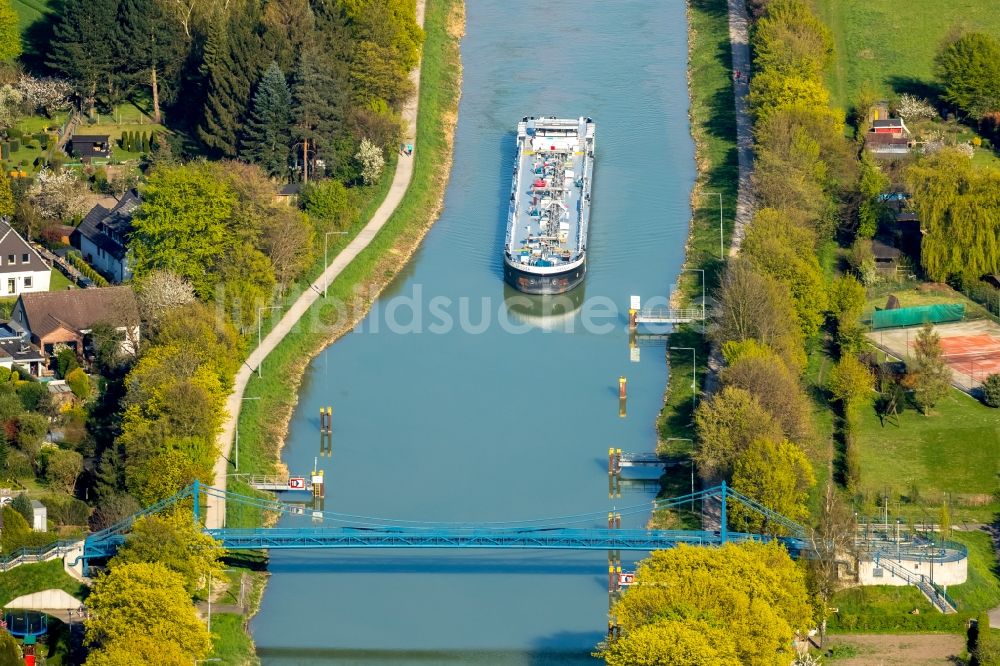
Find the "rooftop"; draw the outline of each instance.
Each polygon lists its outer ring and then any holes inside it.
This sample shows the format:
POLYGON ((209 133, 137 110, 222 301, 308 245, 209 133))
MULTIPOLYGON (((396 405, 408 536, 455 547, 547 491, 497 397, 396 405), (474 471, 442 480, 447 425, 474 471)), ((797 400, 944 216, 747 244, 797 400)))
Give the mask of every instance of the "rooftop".
POLYGON ((138 306, 132 289, 128 285, 102 288, 26 293, 19 296, 27 319, 25 324, 35 336, 42 338, 61 327, 80 332, 86 332, 98 323, 105 322, 117 327, 137 325, 139 321, 138 306))

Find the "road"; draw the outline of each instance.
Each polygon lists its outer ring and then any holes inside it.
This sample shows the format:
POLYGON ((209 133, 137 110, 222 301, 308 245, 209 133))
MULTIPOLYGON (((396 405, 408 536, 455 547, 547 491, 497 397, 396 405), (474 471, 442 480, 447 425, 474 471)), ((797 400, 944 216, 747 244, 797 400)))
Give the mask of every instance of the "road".
MULTIPOLYGON (((326 269, 283 315, 281 319, 246 360, 235 377, 233 391, 226 403, 227 417, 217 438, 218 455, 213 470, 215 480, 214 487, 226 490, 229 470, 229 458, 245 390, 250 378, 269 353, 274 350, 323 292, 323 287, 333 281, 371 242, 396 210, 410 184, 413 173, 413 157, 401 155, 388 194, 368 223, 359 233, 334 259, 326 269)), ((408 128, 406 142, 416 145, 416 123, 419 97, 420 63, 410 74, 414 85, 413 96, 403 109, 402 116, 408 128)), ((206 527, 211 529, 225 527, 226 508, 224 499, 208 497, 205 504, 206 527)), ((425 0, 417 0, 417 21, 422 27, 424 20, 425 0)))

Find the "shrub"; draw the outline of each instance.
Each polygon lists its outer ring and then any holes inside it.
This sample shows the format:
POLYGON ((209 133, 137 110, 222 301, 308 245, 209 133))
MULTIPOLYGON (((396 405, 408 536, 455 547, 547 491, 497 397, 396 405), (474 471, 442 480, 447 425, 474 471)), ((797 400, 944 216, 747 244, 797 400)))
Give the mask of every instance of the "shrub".
POLYGON ((56 353, 56 372, 59 378, 65 379, 72 370, 79 368, 76 352, 68 347, 64 347, 56 353))
POLYGON ((21 139, 24 135, 23 131, 17 128, 11 128, 6 131, 8 139, 21 139))
POLYGON ((21 143, 19 139, 11 139, 9 143, 10 143, 10 152, 15 153, 19 151, 21 147, 21 143))
POLYGON ((84 502, 76 498, 64 495, 54 495, 41 500, 47 509, 48 517, 58 525, 87 526, 90 515, 90 507, 84 502))
POLYGON ((983 392, 983 402, 988 406, 996 408, 1000 407, 1000 374, 991 374, 985 381, 982 388, 983 392))
POLYGON ((21 515, 30 524, 33 520, 33 509, 31 501, 26 493, 20 493, 11 501, 11 507, 21 515))
POLYGON ((65 377, 66 382, 76 397, 82 399, 88 398, 91 392, 91 384, 90 379, 81 367, 76 367, 68 372, 65 377))

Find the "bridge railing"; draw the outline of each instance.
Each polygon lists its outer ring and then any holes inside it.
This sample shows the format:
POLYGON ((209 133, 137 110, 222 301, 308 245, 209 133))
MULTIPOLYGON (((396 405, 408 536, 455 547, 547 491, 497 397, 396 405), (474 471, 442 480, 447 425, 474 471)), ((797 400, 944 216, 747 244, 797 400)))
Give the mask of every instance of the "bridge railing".
POLYGON ((60 540, 41 547, 22 547, 0 557, 0 571, 6 571, 22 564, 42 562, 64 555, 73 550, 80 541, 60 540))

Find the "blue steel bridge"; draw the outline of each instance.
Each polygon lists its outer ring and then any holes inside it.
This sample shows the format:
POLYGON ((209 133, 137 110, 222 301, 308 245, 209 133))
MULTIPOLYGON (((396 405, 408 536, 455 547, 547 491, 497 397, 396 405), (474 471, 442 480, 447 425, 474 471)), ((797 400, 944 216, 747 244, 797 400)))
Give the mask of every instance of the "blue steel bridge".
MULTIPOLYGON (((727 542, 779 540, 793 555, 809 553, 807 529, 723 484, 675 498, 655 500, 656 507, 686 509, 698 502, 715 502, 719 509, 720 530, 700 530, 615 529, 606 513, 592 513, 515 522, 469 523, 443 523, 390 520, 325 511, 310 512, 319 525, 289 528, 225 528, 204 530, 229 550, 400 548, 588 550, 647 551, 670 548, 679 544, 717 545, 727 542), (736 503, 763 517, 767 532, 783 534, 775 536, 730 530, 726 511, 736 503), (592 527, 606 520, 609 527, 592 527)), ((224 497, 226 502, 282 513, 302 512, 292 505, 217 489, 196 482, 173 497, 151 506, 116 525, 85 538, 82 556, 84 563, 113 556, 137 518, 161 511, 175 505, 190 506, 195 519, 199 520, 204 496, 224 497)), ((650 504, 620 509, 619 515, 648 513, 650 504)))

